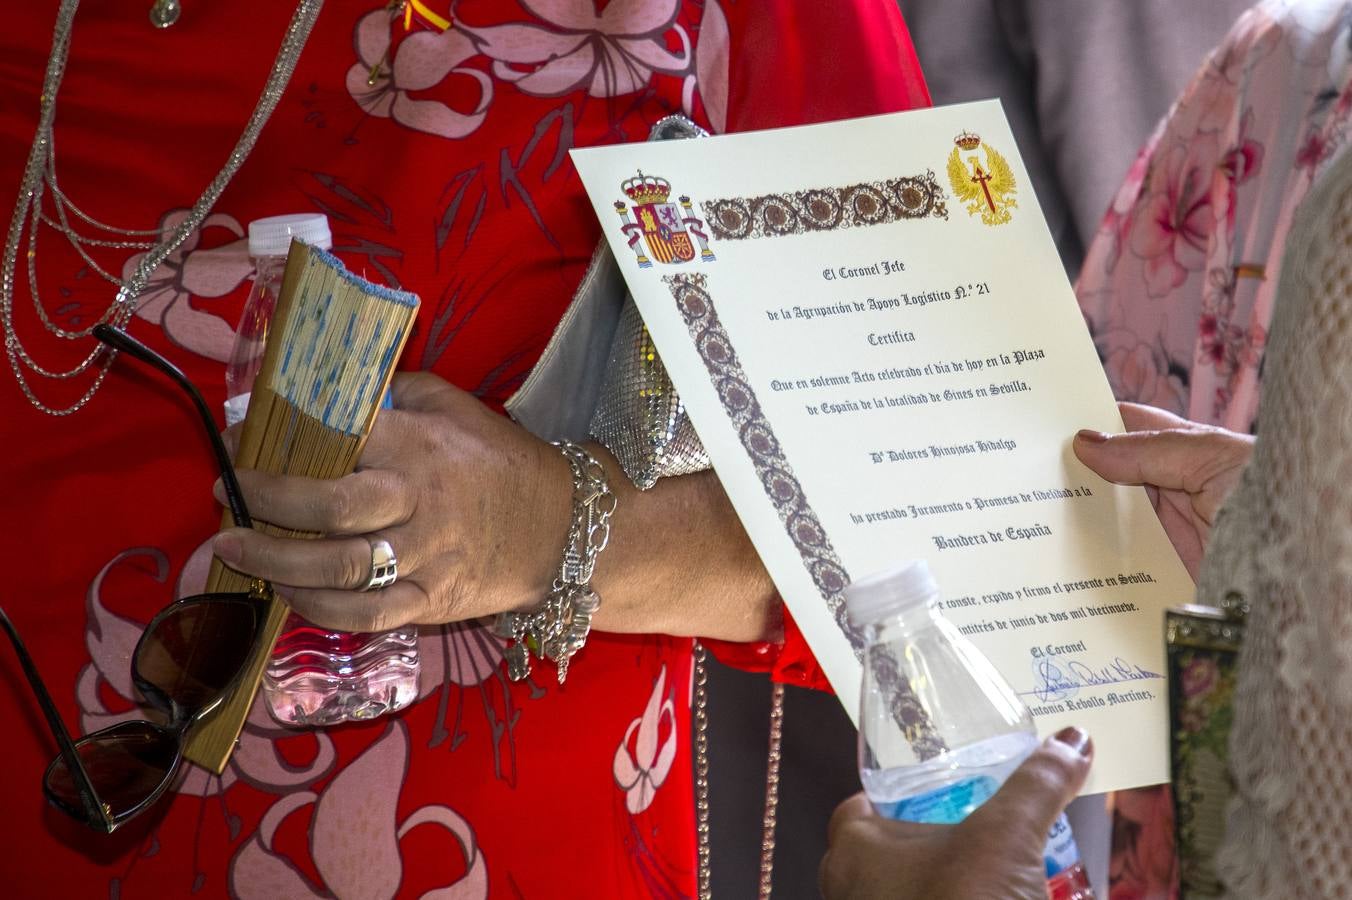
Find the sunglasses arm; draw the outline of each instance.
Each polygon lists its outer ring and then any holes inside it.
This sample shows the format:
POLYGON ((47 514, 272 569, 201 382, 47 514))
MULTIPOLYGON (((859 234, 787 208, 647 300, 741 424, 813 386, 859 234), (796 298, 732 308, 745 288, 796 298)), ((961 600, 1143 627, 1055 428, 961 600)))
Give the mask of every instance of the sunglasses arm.
POLYGON ((51 731, 57 742, 60 755, 76 784, 88 823, 99 823, 103 830, 109 832, 113 831, 113 823, 104 805, 100 800, 89 776, 80 759, 73 740, 66 728, 17 631, 4 610, 0 607, 0 623, 13 645, 30 686, 37 699, 51 731))
POLYGON ((106 345, 126 353, 166 374, 190 395, 205 427, 219 466, 229 508, 235 523, 239 527, 252 528, 252 520, 243 499, 234 468, 211 413, 200 393, 183 372, 166 359, 124 331, 105 324, 98 324, 93 329, 93 335, 106 345))

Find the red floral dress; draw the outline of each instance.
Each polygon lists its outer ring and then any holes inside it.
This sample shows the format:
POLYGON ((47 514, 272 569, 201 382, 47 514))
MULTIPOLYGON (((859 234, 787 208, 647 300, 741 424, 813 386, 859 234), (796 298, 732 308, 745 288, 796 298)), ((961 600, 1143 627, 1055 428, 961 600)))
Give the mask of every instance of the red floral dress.
MULTIPOLYGON (((420 293, 424 304, 403 367, 433 370, 498 408, 525 377, 570 298, 600 235, 566 154, 575 145, 642 140, 658 117, 681 111, 716 129, 740 129, 896 110, 928 101, 902 22, 889 1, 819 4, 706 0, 465 0, 416 3, 409 21, 379 0, 328 0, 287 91, 255 149, 200 230, 155 271, 130 330, 176 362, 219 409, 225 359, 250 275, 244 228, 253 217, 318 210, 330 217, 336 252, 358 273, 420 293)), ((169 802, 110 837, 97 836, 45 806, 38 784, 54 750, 11 654, 0 652, 0 720, 7 724, 0 833, 7 897, 683 897, 694 893, 694 838, 689 749, 690 640, 594 634, 564 688, 540 677, 515 685, 505 678, 500 642, 472 624, 423 631, 421 699, 400 715, 323 731, 284 730, 257 707, 223 776, 188 767, 169 802)), ((209 497, 214 466, 187 404, 135 365, 120 362, 87 407, 64 419, 36 412, 6 369, 0 377, 0 537, 10 552, 0 600, 22 631, 70 726, 84 732, 136 715, 128 658, 144 622, 170 599, 201 590, 219 512, 209 497)), ((128 228, 173 228, 220 166, 255 104, 291 13, 291 4, 259 1, 185 3, 181 22, 160 33, 148 25, 143 4, 87 3, 79 10, 56 122, 57 170, 63 192, 92 217, 128 228)), ((14 197, 33 135, 57 0, 34 0, 0 12, 0 196, 14 197)), ((113 277, 135 269, 136 250, 95 247, 93 267, 54 228, 42 228, 35 262, 42 308, 62 328, 88 328, 111 303, 113 277)), ((19 341, 50 369, 75 363, 91 344, 59 341, 43 328, 21 275, 13 309, 19 341)), ((28 374, 46 402, 64 406, 90 382, 57 383, 28 374)))

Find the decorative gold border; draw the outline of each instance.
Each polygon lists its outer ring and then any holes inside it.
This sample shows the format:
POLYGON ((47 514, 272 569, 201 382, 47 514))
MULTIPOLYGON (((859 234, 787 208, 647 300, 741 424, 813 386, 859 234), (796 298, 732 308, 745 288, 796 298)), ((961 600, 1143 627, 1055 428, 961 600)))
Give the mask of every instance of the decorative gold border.
POLYGON ((947 198, 932 169, 923 174, 890 180, 742 198, 738 197, 707 200, 700 204, 714 239, 729 240, 784 236, 882 224, 902 220, 933 218, 948 219, 947 198))

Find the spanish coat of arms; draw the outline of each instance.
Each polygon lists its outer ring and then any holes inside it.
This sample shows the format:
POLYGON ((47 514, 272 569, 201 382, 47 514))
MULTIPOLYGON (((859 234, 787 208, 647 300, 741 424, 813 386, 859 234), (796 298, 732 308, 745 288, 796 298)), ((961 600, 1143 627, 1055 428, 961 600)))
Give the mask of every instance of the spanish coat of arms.
POLYGON ((622 222, 622 231, 628 239, 628 245, 636 254, 638 265, 642 268, 651 268, 653 259, 664 264, 678 265, 694 260, 696 253, 692 237, 698 242, 701 262, 713 262, 716 256, 709 248, 703 221, 694 215, 690 196, 680 195, 678 203, 668 202, 672 186, 665 179, 643 174, 640 169, 637 176, 622 183, 621 188, 633 203, 632 209, 636 222, 629 218, 629 205, 617 200, 614 207, 622 222))
POLYGON ((1017 184, 1010 165, 1000 153, 988 144, 984 144, 985 156, 984 166, 976 152, 982 145, 981 137, 964 131, 954 139, 955 146, 948 159, 947 170, 950 183, 956 197, 970 215, 980 214, 982 222, 987 225, 999 225, 1011 221, 1011 210, 1018 207, 1015 198, 1017 184), (970 153, 964 162, 962 157, 964 153, 970 153))

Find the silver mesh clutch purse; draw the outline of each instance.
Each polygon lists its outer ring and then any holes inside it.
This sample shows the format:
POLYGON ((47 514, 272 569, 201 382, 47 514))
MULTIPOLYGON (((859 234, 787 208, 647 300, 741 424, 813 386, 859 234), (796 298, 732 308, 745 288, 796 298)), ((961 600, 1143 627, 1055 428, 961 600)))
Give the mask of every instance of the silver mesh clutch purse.
MULTIPOLYGON (((688 474, 711 468, 711 463, 646 328, 632 296, 627 295, 612 344, 599 399, 589 427, 590 435, 612 452, 636 487, 646 490, 663 477, 688 474)), ((683 116, 678 115, 665 117, 654 125, 648 140, 682 139, 708 136, 707 132, 683 116)))
POLYGON ((589 427, 590 435, 610 450, 634 485, 646 491, 662 477, 694 473, 711 467, 709 457, 693 427, 684 406, 660 358, 632 297, 628 297, 621 312, 597 405, 589 427))

